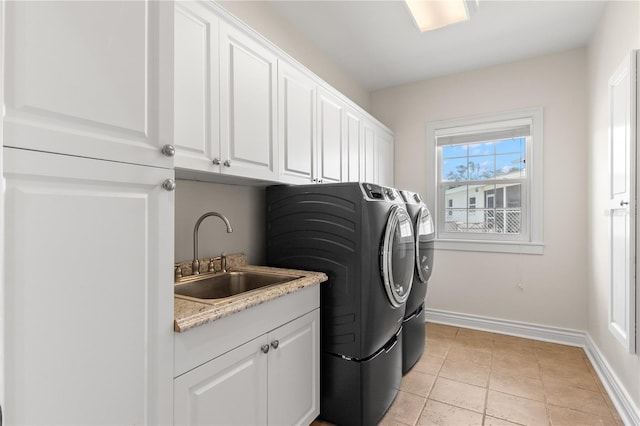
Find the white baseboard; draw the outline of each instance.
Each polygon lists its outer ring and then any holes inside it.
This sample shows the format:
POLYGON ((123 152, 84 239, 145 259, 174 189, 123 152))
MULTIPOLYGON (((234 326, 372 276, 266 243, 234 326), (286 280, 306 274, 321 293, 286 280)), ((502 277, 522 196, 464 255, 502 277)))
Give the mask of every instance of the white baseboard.
POLYGON ((640 410, 635 405, 632 398, 621 384, 619 380, 589 334, 586 334, 586 344, 584 348, 586 353, 609 395, 617 410, 626 425, 640 425, 640 410))
POLYGON ((427 322, 437 323, 510 335, 580 347, 585 347, 585 332, 580 331, 527 323, 492 318, 466 314, 451 312, 429 309, 425 309, 425 316, 427 322))
POLYGON ((575 346, 583 348, 610 397, 625 425, 640 425, 640 411, 613 371, 597 346, 588 333, 581 331, 520 322, 438 310, 426 308, 425 312, 426 322, 430 322, 515 336, 575 346))

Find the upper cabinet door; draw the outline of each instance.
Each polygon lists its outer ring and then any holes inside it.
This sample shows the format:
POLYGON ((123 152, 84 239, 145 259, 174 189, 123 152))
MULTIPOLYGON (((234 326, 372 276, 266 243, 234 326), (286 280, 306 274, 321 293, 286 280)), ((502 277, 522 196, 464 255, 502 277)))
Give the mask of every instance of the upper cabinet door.
POLYGON ((347 171, 346 180, 352 182, 356 182, 360 180, 361 158, 361 146, 363 142, 362 133, 362 117, 354 111, 347 109, 346 114, 346 130, 345 134, 346 154, 347 171))
POLYGON ((222 173, 275 181, 278 177, 276 128, 277 110, 276 88, 277 71, 277 59, 275 53, 246 33, 226 23, 221 22, 220 31, 221 42, 220 49, 221 102, 220 111, 222 173))
POLYGON ((5 31, 6 52, 5 99, 6 110, 4 144, 9 146, 169 168, 173 166, 173 158, 162 154, 162 145, 172 143, 173 27, 173 6, 171 2, 141 1, 76 2, 27 2, 6 2, 5 31))
POLYGON ((367 121, 364 121, 362 131, 362 144, 360 154, 360 180, 365 182, 374 183, 378 183, 378 166, 377 168, 378 155, 376 147, 375 133, 375 129, 371 123, 367 121))
POLYGON ((378 183, 385 186, 394 186, 394 144, 393 135, 382 128, 378 128, 375 135, 376 141, 376 147, 378 155, 377 163, 378 169, 378 183))
POLYGON ((345 105, 333 95, 321 88, 318 93, 319 104, 318 118, 319 116, 318 131, 318 173, 317 177, 319 182, 327 183, 332 182, 341 182, 346 179, 347 164, 345 160, 346 154, 346 148, 344 140, 345 105))
POLYGON ((174 63, 175 75, 174 96, 175 100, 174 117, 176 157, 174 165, 178 168, 216 172, 220 171, 220 164, 214 164, 214 158, 220 160, 219 107, 219 18, 206 4, 199 2, 181 1, 175 3, 175 14, 174 63))
POLYGON ((284 61, 278 61, 278 93, 280 172, 279 180, 283 182, 307 184, 313 182, 316 157, 315 153, 316 139, 316 83, 308 76, 284 61))

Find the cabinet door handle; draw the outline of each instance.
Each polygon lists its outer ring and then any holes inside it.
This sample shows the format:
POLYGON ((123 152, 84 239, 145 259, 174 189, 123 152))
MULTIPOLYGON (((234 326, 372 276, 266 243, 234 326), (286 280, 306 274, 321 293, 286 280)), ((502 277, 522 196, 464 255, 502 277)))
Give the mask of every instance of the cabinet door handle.
POLYGON ((269 352, 269 348, 270 348, 268 344, 266 344, 261 347, 261 351, 266 354, 267 353, 269 352))
POLYGON ((163 146, 161 151, 165 156, 172 157, 174 156, 176 151, 174 146, 169 144, 167 144, 163 146))
POLYGON ((216 158, 213 159, 212 162, 214 165, 220 165, 220 159, 216 157, 216 158))
POLYGON ((170 191, 171 191, 175 190, 176 186, 176 184, 174 180, 172 179, 166 179, 162 184, 162 186, 165 190, 170 191))
POLYGON ((231 167, 231 163, 230 160, 225 160, 223 164, 226 167, 231 167))
POLYGON ((620 207, 622 207, 626 205, 629 205, 629 203, 630 202, 626 201, 621 200, 620 203, 620 207))
POLYGON ((275 341, 272 341, 271 345, 274 350, 278 348, 279 344, 279 341, 277 340, 273 340, 275 341))

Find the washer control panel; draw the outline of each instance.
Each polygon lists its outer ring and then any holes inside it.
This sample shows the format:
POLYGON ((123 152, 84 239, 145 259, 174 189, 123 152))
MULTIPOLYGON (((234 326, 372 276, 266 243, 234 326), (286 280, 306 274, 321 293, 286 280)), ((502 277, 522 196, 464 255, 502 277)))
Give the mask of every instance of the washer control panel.
POLYGON ((388 201, 397 202, 403 202, 399 191, 394 188, 386 187, 375 184, 369 183, 362 183, 361 186, 363 191, 366 198, 370 200, 388 201))

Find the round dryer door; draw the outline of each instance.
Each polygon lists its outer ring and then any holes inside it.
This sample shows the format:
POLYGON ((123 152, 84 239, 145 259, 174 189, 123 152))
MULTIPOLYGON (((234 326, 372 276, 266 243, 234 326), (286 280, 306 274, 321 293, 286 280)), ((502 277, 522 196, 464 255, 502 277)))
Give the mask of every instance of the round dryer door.
POLYGON ((426 207, 422 207, 417 215, 415 227, 415 240, 416 248, 415 252, 416 268, 418 273, 418 277, 422 283, 426 283, 430 277, 433 264, 433 243, 435 230, 432 218, 429 211, 426 207))
POLYGON ((397 206, 392 206, 390 212, 381 249, 382 276, 386 293, 392 306, 399 307, 406 302, 410 292, 413 278, 415 251, 415 243, 413 229, 410 216, 404 208, 397 206))

